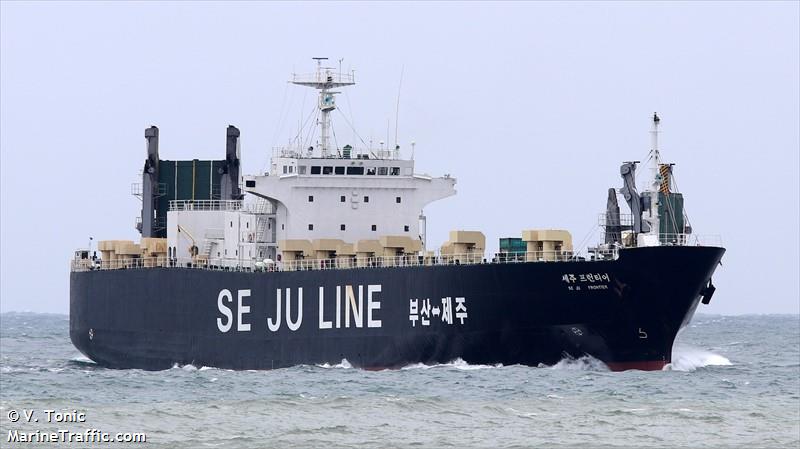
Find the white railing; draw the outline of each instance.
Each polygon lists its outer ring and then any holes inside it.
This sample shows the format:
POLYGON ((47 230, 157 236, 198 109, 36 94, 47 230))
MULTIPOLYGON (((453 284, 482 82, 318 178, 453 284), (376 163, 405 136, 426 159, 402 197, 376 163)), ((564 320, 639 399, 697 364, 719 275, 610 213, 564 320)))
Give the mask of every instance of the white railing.
POLYGON ((723 247, 721 235, 706 234, 708 235, 697 234, 667 233, 659 234, 659 246, 700 246, 723 247))
POLYGON ((481 253, 431 256, 409 255, 368 257, 340 256, 334 259, 302 259, 278 262, 265 262, 257 260, 244 260, 197 257, 193 258, 168 258, 164 256, 105 260, 78 259, 72 261, 71 267, 72 271, 78 271, 169 267, 190 268, 230 271, 293 271, 371 268, 485 264, 508 263, 577 261, 594 261, 567 251, 541 252, 521 253, 498 253, 491 259, 485 259, 481 253))
POLYGON ((304 83, 325 84, 330 83, 334 85, 341 84, 354 84, 354 73, 343 73, 338 71, 326 70, 324 71, 318 71, 314 73, 293 74, 292 81, 294 83, 304 83))
POLYGON ((242 209, 242 200, 170 200, 169 205, 169 211, 236 211, 242 209))
MULTIPOLYGON (((366 257, 346 256, 324 259, 307 259, 285 260, 280 262, 253 260, 243 260, 199 257, 191 258, 168 258, 164 256, 105 260, 78 259, 71 262, 71 271, 149 268, 185 268, 227 271, 295 271, 318 270, 403 267, 455 265, 564 262, 569 261, 591 262, 606 260, 616 260, 619 256, 619 249, 611 248, 601 252, 596 250, 588 257, 568 251, 508 252, 497 253, 489 260, 479 253, 463 254, 407 255, 366 257)), ((721 238, 716 236, 685 234, 665 234, 663 242, 659 246, 703 246, 722 247, 721 238)))
MULTIPOLYGON (((293 159, 326 159, 349 160, 361 160, 362 157, 368 156, 369 160, 402 160, 396 153, 396 149, 380 146, 376 147, 372 146, 356 147, 352 147, 349 158, 345 158, 343 148, 332 149, 328 156, 323 157, 315 153, 309 153, 307 149, 304 149, 297 146, 277 146, 272 148, 273 159, 279 157, 293 159)), ((296 171, 290 175, 298 174, 296 171)), ((310 174, 309 171, 304 174, 310 174)))
MULTIPOLYGON (((616 223, 617 226, 633 226, 633 214, 619 214, 619 223, 616 223)), ((602 213, 598 215, 598 225, 602 227, 609 226, 607 214, 606 213, 602 213)))

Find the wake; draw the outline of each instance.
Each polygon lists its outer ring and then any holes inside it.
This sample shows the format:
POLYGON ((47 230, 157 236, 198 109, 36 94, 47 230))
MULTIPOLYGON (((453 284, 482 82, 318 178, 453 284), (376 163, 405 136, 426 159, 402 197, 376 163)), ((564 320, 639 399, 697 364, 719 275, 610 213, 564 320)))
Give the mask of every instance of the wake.
POLYGON ((665 366, 663 370, 681 371, 690 372, 695 371, 699 368, 703 368, 709 366, 729 366, 733 364, 725 357, 703 349, 688 347, 676 347, 673 352, 672 363, 665 366))

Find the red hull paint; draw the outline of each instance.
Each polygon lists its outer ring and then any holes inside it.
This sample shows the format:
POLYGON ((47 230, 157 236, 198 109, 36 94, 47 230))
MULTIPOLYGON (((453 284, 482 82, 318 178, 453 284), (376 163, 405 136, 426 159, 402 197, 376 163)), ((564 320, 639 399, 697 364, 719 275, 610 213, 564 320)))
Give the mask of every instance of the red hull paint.
POLYGON ((654 371, 661 370, 669 363, 660 359, 659 361, 646 361, 624 362, 610 362, 606 365, 613 371, 637 370, 648 371, 654 371))

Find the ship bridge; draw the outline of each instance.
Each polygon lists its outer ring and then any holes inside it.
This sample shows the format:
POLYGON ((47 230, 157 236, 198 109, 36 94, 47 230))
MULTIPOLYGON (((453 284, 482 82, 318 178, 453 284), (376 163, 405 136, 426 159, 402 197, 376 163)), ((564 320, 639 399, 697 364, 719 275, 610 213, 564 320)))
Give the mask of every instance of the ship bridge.
POLYGON ((283 251, 289 247, 302 247, 314 241, 325 240, 341 242, 339 246, 378 241, 381 237, 398 237, 411 242, 408 246, 426 247, 424 207, 434 201, 454 195, 456 180, 448 175, 437 177, 416 173, 413 159, 415 146, 412 142, 410 158, 402 158, 399 144, 365 142, 359 147, 347 144, 340 147, 331 142, 331 112, 336 109, 336 89, 355 85, 354 75, 323 65, 327 58, 315 58, 318 70, 313 74, 293 76, 290 82, 295 85, 317 89, 319 97, 315 113, 318 137, 313 143, 296 140, 291 145, 274 148, 268 173, 260 176, 244 176, 243 192, 270 202, 274 211, 277 248, 275 256, 291 256, 283 251))

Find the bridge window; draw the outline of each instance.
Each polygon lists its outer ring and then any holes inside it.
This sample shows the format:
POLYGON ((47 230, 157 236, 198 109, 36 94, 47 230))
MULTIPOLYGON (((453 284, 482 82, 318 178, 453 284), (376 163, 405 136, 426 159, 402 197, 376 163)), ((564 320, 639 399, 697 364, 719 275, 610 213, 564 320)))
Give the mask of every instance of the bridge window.
POLYGON ((350 175, 363 175, 364 173, 364 167, 347 167, 347 174, 350 175))
POLYGON ((376 175, 376 168, 372 167, 373 168, 367 168, 366 174, 369 175, 376 175))
POLYGON ((335 169, 335 174, 338 175, 344 175, 345 173, 345 167, 343 166, 336 166, 335 169))
POLYGON ((319 166, 311 166, 311 174, 321 174, 321 167, 319 166))
POLYGON ((323 169, 323 175, 329 175, 333 173, 333 167, 331 166, 324 166, 323 169))
POLYGON ((388 173, 388 167, 378 167, 378 175, 387 175, 388 173))
POLYGON ((283 174, 287 174, 288 170, 288 167, 284 165, 282 168, 283 170, 283 174))
POLYGON ((396 176, 400 175, 400 167, 392 167, 391 170, 391 175, 396 176))

